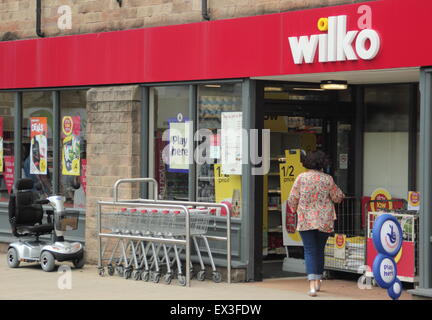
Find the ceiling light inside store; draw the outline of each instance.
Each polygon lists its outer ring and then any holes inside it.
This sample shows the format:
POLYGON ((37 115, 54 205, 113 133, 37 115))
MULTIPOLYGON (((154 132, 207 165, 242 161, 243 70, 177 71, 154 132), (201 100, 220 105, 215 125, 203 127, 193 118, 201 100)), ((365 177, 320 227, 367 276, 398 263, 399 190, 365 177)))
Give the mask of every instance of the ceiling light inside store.
POLYGON ((266 92, 282 92, 283 90, 283 88, 279 87, 265 87, 264 90, 266 92))
POLYGON ((347 81, 341 80, 323 80, 325 81, 321 81, 320 87, 322 88, 320 89, 331 90, 345 90, 348 88, 348 84, 347 81))
POLYGON ((326 89, 318 88, 293 88, 293 90, 298 91, 323 91, 326 89))
POLYGON ((221 88, 221 85, 215 84, 208 84, 206 85, 205 86, 205 87, 212 88, 221 88))

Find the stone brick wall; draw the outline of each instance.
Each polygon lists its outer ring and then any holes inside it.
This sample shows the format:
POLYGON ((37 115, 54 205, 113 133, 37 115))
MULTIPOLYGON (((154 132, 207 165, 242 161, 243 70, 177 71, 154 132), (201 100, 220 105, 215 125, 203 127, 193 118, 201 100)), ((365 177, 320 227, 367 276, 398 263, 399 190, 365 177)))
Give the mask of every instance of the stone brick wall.
MULTIPOLYGON (((42 0, 42 30, 46 36, 55 36, 110 31, 198 22, 203 20, 201 13, 201 0, 122 0, 121 8, 116 0, 42 0), (61 5, 69 5, 72 10, 72 30, 60 30, 56 24, 60 16, 58 10, 61 5)), ((370 1, 371 0, 208 0, 209 13, 212 20, 257 15, 318 7, 370 1)), ((36 14, 36 0, 0 0, 0 40, 10 40, 28 38, 36 38, 35 28, 36 14)))
MULTIPOLYGON (((104 87, 90 89, 87 93, 87 110, 88 114, 87 137, 87 184, 86 207, 86 255, 88 263, 95 263, 97 259, 97 238, 96 205, 98 200, 112 200, 113 192, 113 185, 119 178, 126 178, 139 177, 140 131, 139 121, 140 117, 140 90, 138 86, 117 86, 115 87, 104 87)), ((138 198, 138 185, 125 185, 119 187, 119 198, 138 198)))

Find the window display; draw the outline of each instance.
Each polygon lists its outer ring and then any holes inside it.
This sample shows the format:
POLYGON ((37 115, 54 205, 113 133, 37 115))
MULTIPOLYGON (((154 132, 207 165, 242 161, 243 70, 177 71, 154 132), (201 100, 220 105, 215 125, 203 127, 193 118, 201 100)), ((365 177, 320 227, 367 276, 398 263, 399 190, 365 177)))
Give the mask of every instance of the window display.
POLYGON ((53 160, 53 104, 51 92, 25 92, 23 95, 23 113, 22 142, 22 177, 32 179, 34 183, 34 191, 40 194, 40 197, 47 197, 52 194, 53 160))
POLYGON ((0 186, 0 201, 3 202, 8 201, 10 193, 11 193, 14 179, 14 106, 14 93, 0 93, 0 117, 1 129, 0 142, 1 149, 0 156, 1 154, 0 186))
MULTIPOLYGON (((210 139, 210 154, 205 163, 197 165, 197 201, 212 202, 229 201, 233 206, 234 216, 239 217, 241 210, 241 175, 235 175, 226 176, 221 172, 222 150, 221 141, 222 115, 236 114, 240 114, 242 101, 241 98, 241 84, 208 84, 208 85, 198 85, 198 129, 205 129, 210 130, 211 134, 210 139), (220 193, 224 196, 219 196, 216 189, 225 190, 220 193), (218 178, 219 189, 215 185, 215 178, 218 178)), ((201 137, 202 140, 207 138, 201 137)))
MULTIPOLYGON (((172 86, 170 87, 156 87, 151 89, 151 101, 153 101, 154 122, 153 141, 155 153, 151 155, 155 157, 150 163, 154 165, 150 172, 153 172, 153 177, 158 181, 159 187, 159 198, 169 200, 189 200, 189 180, 188 169, 182 163, 184 159, 181 157, 171 157, 169 150, 173 151, 174 142, 179 141, 176 145, 183 146, 180 148, 174 148, 181 153, 187 149, 180 142, 179 135, 172 135, 176 131, 177 133, 180 128, 184 129, 189 120, 189 86, 172 86), (179 165, 178 161, 182 162, 179 165)), ((180 135, 184 135, 185 130, 181 130, 184 133, 180 135)))
POLYGON ((65 207, 71 207, 84 209, 86 204, 86 186, 85 182, 86 166, 86 131, 87 123, 86 100, 86 90, 69 90, 60 92, 60 151, 59 149, 60 157, 60 193, 66 197, 65 207))

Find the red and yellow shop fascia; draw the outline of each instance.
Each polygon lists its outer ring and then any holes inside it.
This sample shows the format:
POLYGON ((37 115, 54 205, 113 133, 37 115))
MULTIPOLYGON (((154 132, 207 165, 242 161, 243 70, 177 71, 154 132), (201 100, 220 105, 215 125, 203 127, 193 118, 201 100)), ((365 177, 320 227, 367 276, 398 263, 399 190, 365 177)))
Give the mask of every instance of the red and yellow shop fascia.
POLYGON ((379 70, 427 66, 432 65, 432 42, 428 40, 430 36, 430 13, 432 9, 432 1, 377 0, 363 3, 241 18, 169 26, 90 34, 0 42, 0 89, 14 89, 103 85, 239 78, 365 70, 379 70))

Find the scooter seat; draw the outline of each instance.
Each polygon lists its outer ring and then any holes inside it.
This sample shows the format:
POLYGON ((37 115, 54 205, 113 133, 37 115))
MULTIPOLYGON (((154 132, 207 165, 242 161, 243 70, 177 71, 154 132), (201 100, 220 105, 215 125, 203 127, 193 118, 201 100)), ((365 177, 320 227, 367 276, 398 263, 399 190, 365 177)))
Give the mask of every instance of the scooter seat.
POLYGON ((52 232, 54 228, 53 225, 54 224, 40 224, 42 225, 26 226, 16 226, 17 231, 18 233, 22 233, 39 234, 39 235, 43 234, 47 234, 52 232))

